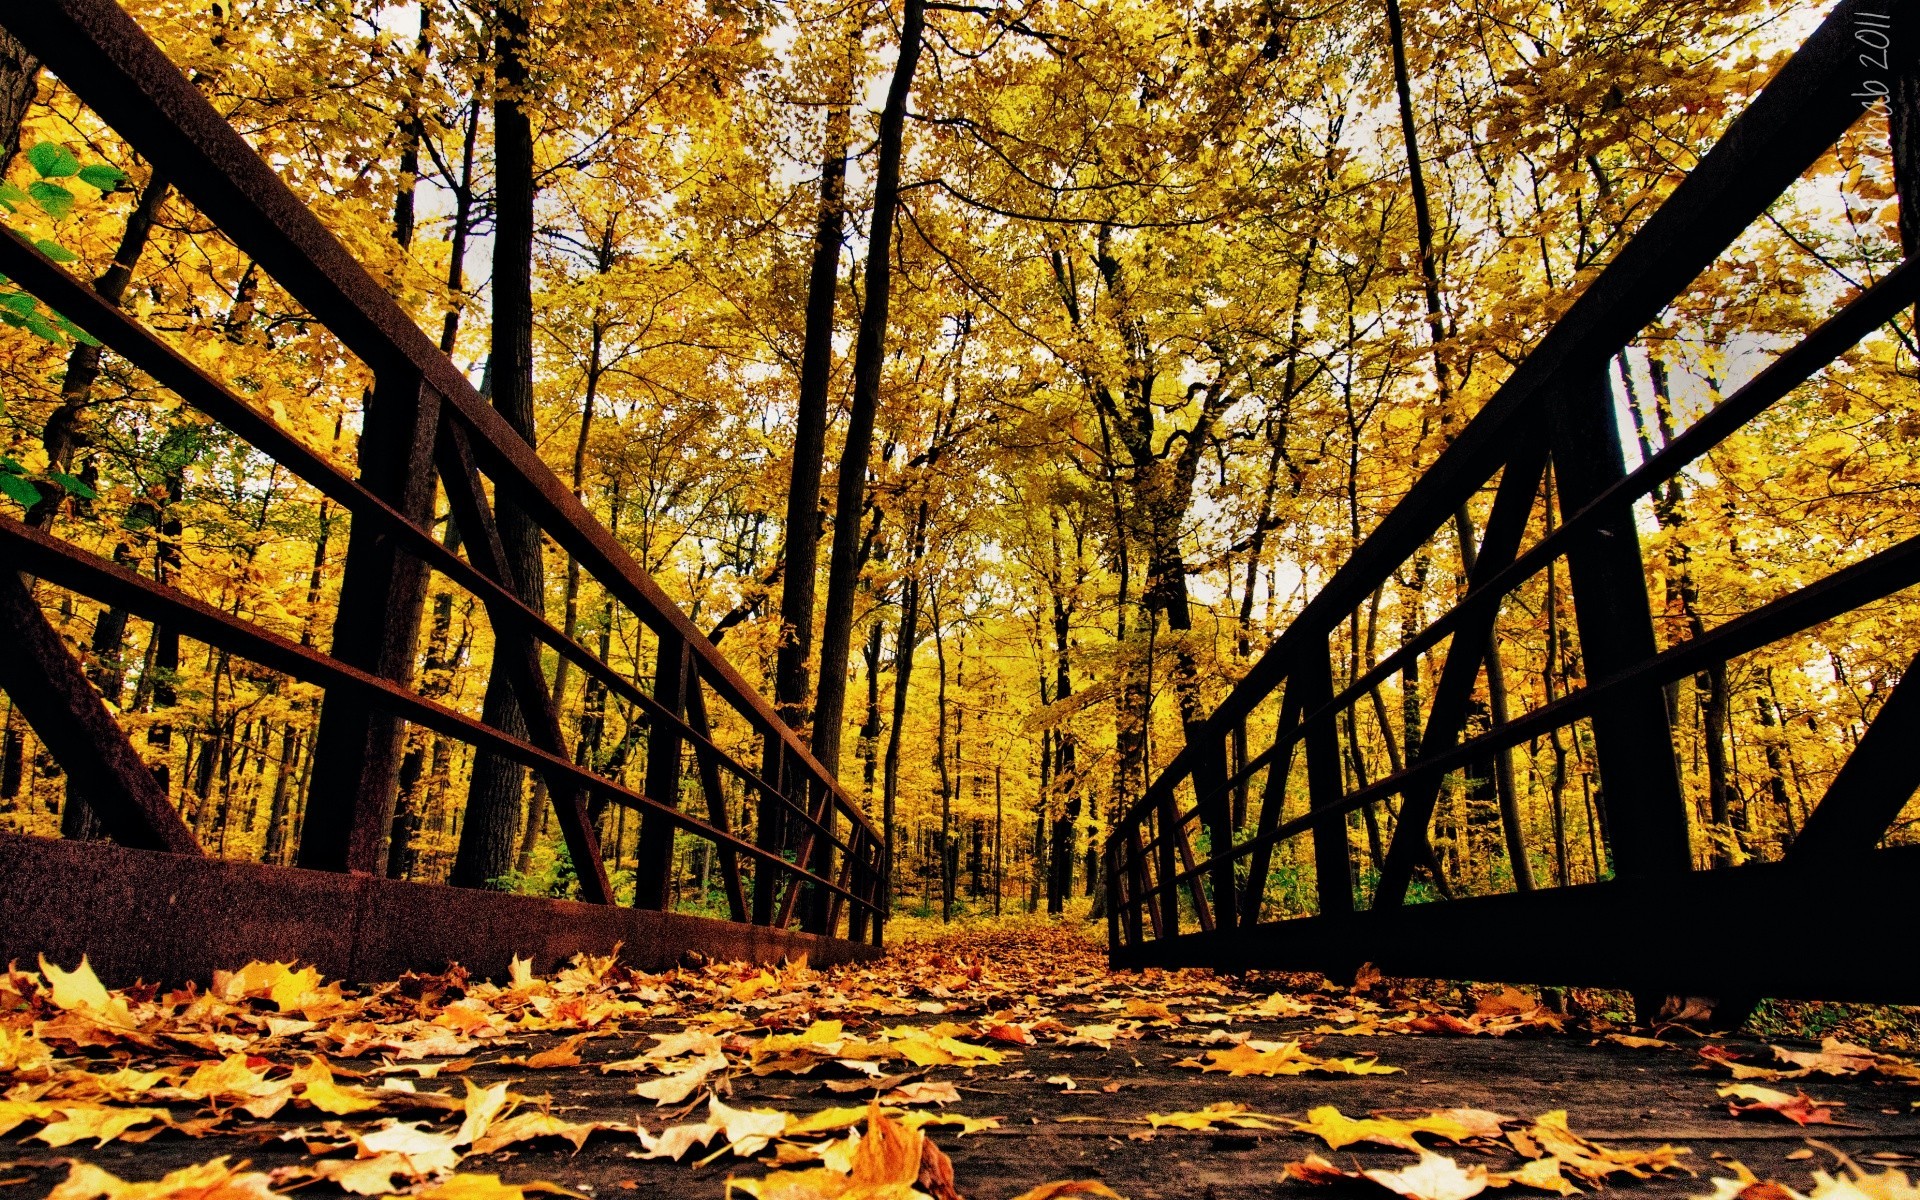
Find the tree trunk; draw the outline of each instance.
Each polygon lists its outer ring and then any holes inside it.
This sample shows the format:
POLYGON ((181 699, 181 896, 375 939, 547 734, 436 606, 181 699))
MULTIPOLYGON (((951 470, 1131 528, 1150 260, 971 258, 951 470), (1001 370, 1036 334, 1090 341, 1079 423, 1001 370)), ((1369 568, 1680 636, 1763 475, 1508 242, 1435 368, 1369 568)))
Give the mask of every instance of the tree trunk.
POLYGON ((829 772, 837 775, 859 564, 858 555, 868 461, 871 451, 885 347, 891 276, 892 240, 906 109, 921 45, 925 0, 905 0, 899 55, 881 118, 864 300, 856 342, 852 404, 836 487, 835 518, 822 639, 821 669, 812 736, 812 751, 829 772))
POLYGON ((40 62, 4 29, 0 27, 0 178, 5 174, 19 148, 21 128, 26 113, 36 96, 40 62))
POLYGON ((797 729, 805 724, 821 523, 820 500, 828 418, 839 259, 843 238, 854 44, 850 42, 838 96, 828 108, 821 168, 820 200, 806 300, 793 455, 784 537, 786 569, 781 598, 782 631, 776 659, 775 704, 783 720, 797 729))
MULTIPOLYGON (((489 363, 494 407, 529 445, 535 445, 532 346, 533 312, 531 264, 534 232, 534 180, 533 135, 526 107, 528 24, 519 0, 505 0, 497 7, 495 124, 496 206, 492 278, 493 322, 489 363)), ((476 752, 459 849, 449 882, 455 886, 500 887, 514 864, 514 835, 527 773, 524 767, 488 752, 476 752)), ((503 487, 495 495, 495 516, 517 597, 536 613, 544 613, 544 569, 539 528, 503 487)), ((483 704, 483 721, 509 735, 523 740, 527 734, 524 716, 511 687, 504 655, 496 653, 483 704)))
POLYGON ((896 842, 896 811, 901 740, 908 706, 909 686, 918 634, 920 595, 919 567, 925 553, 929 506, 923 499, 919 504, 910 541, 910 559, 904 584, 901 611, 895 645, 895 680, 892 704, 892 722, 888 732, 882 783, 882 832, 888 866, 887 903, 882 906, 884 911, 889 909, 897 867, 895 862, 896 842))

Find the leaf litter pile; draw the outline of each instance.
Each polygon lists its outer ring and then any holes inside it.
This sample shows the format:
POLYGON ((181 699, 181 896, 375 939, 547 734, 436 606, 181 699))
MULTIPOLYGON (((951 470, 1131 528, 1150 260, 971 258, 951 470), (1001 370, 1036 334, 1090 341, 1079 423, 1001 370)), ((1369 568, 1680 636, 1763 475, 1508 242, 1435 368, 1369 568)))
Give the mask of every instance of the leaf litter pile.
POLYGON ((1679 1026, 1635 1036, 1561 998, 1555 1007, 1517 989, 1411 989, 1365 971, 1351 989, 1306 976, 1225 978, 1201 971, 1109 973, 1098 947, 1068 925, 968 927, 904 943, 876 964, 827 969, 704 962, 653 975, 590 955, 543 976, 519 958, 506 981, 476 980, 460 969, 354 988, 298 964, 251 962, 200 987, 106 989, 86 963, 15 965, 0 980, 0 1131, 17 1142, 0 1160, 0 1194, 66 1200, 259 1200, 290 1194, 513 1200, 540 1194, 740 1195, 765 1200, 1038 1200, 1067 1196, 1396 1195, 1416 1200, 1464 1200, 1483 1192, 1566 1196, 1616 1187, 1724 1200, 1920 1200, 1888 1149, 1869 1168, 1822 1142, 1835 1170, 1812 1170, 1806 1190, 1762 1179, 1730 1154, 1701 1155, 1646 1134, 1597 1135, 1554 1097, 1582 1097, 1581 1085, 1502 1077, 1493 1054, 1522 1043, 1605 1058, 1587 1093, 1659 1062, 1685 1126, 1711 1140, 1770 1145, 1807 1126, 1860 1129, 1838 1086, 1858 1110, 1896 1121, 1878 1147, 1912 1137, 1920 1065, 1832 1039, 1816 1050, 1699 1037, 1679 1026), (1244 1156, 1269 1143, 1280 1158, 1244 1156))

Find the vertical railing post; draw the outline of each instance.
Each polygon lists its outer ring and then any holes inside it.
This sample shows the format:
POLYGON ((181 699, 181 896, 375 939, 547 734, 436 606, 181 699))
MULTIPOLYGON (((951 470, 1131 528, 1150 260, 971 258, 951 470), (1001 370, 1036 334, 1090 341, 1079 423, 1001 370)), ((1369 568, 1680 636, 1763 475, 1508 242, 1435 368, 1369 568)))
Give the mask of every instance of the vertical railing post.
MULTIPOLYGON (((770 788, 760 793, 756 808, 755 835, 758 846, 770 855, 779 856, 783 850, 785 821, 782 802, 777 794, 785 788, 785 747, 777 736, 769 734, 765 739, 763 776, 770 788)), ((755 863, 752 894, 752 924, 765 926, 773 923, 782 873, 771 861, 763 859, 755 863)))
MULTIPOLYGON (((382 874, 404 726, 399 718, 331 692, 323 701, 313 754, 309 798, 295 862, 307 868, 382 874)), ((352 666, 403 684, 411 680, 428 570, 376 523, 356 521, 351 526, 331 644, 332 656, 352 666)), ((411 370, 396 369, 380 376, 366 400, 359 446, 360 482, 418 526, 430 524, 435 490, 434 456, 441 397, 411 370)))
MULTIPOLYGON (((635 887, 634 908, 664 910, 667 906, 676 830, 661 814, 649 813, 643 815, 635 857, 635 887)), ((680 799, 682 738, 678 729, 658 720, 649 727, 644 793, 659 803, 678 808, 680 799)), ((654 700, 677 717, 684 715, 686 706, 687 647, 682 637, 669 628, 659 631, 654 678, 654 700)))
MULTIPOLYGON (((1615 872, 1623 879, 1673 875, 1691 870, 1691 855, 1687 817, 1665 699, 1658 685, 1647 685, 1608 703, 1591 720, 1615 872)), ((1638 535, 1631 511, 1624 511, 1571 542, 1567 557, 1574 611, 1587 680, 1600 680, 1652 657, 1657 650, 1638 535)), ((1554 410, 1551 442, 1561 512, 1574 513, 1625 475, 1624 455, 1605 363, 1580 368, 1565 381, 1554 410)))
MULTIPOLYGON (((1326 819, 1314 825, 1311 833, 1316 871, 1316 887, 1320 915, 1350 913, 1354 908, 1352 871, 1345 816, 1326 819)), ((1311 722, 1304 735, 1310 809, 1317 810, 1336 805, 1344 797, 1345 789, 1339 754, 1337 726, 1330 712, 1311 722)), ((1330 656, 1324 649, 1311 648, 1304 652, 1297 676, 1305 712, 1311 713, 1330 702, 1333 694, 1330 656)))
MULTIPOLYGON (((837 826, 837 808, 827 781, 815 779, 809 787, 820 799, 813 809, 819 816, 822 828, 818 831, 809 830, 806 841, 812 847, 807 862, 802 864, 823 879, 833 878, 835 847, 831 839, 837 826)), ((803 928, 816 933, 825 933, 832 922, 831 914, 833 894, 815 884, 809 888, 809 901, 803 928)))

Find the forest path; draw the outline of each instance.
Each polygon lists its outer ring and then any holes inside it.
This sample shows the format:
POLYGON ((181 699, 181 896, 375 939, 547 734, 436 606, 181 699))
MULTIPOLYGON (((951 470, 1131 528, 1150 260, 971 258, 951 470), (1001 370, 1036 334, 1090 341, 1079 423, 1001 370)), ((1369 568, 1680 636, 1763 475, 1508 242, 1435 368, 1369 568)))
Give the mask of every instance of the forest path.
MULTIPOLYGON (((1113 973, 1076 926, 1016 924, 903 942, 880 964, 825 972, 720 964, 645 977, 600 964, 499 988, 438 976, 335 1001, 295 973, 268 967, 226 983, 229 995, 259 989, 288 1003, 201 998, 158 1027, 153 1047, 123 1042, 57 1060, 37 1081, 16 1052, 11 1112, 96 1090, 101 1111, 145 1103, 175 1128, 149 1124, 98 1147, 18 1145, 0 1198, 167 1200, 205 1193, 63 1186, 74 1154, 124 1180, 151 1180, 220 1155, 252 1163, 218 1200, 274 1189, 408 1191, 442 1200, 515 1200, 470 1176, 552 1184, 589 1196, 725 1196, 730 1178, 780 1200, 844 1196, 858 1128, 874 1139, 865 1104, 879 1095, 890 1128, 917 1127, 952 1163, 950 1191, 931 1150, 920 1163, 922 1187, 939 1199, 1007 1200, 1057 1180, 1096 1180, 1130 1200, 1392 1194, 1378 1184, 1335 1171, 1418 1169, 1379 1183, 1420 1200, 1461 1200, 1494 1186, 1513 1196, 1604 1190, 1651 1197, 1708 1196, 1741 1165, 1802 1191, 1843 1152, 1870 1173, 1920 1161, 1920 1068, 1894 1054, 1749 1037, 1634 1036, 1591 1010, 1609 998, 1576 993, 1560 1013, 1515 990, 1406 988, 1375 980, 1355 992, 1304 979, 1224 979, 1201 972, 1113 973), (143 1095, 116 1099, 99 1083, 116 1064, 171 1074, 143 1095), (1729 1103, 1777 1103, 1803 1090, 1821 1105, 1787 1105, 1808 1127, 1770 1109, 1734 1116, 1729 1103), (223 1084, 211 1072, 219 1057, 181 1042, 246 1054, 223 1084), (1347 1135, 1408 1143, 1417 1131, 1429 1157, 1374 1141, 1330 1147, 1347 1135), (1771 1090, 1782 1099, 1722 1097, 1733 1083, 1771 1090), (313 1050, 331 1064, 332 1089, 314 1082, 313 1050), (1380 1113, 1393 1119, 1344 1128, 1325 1108, 1352 1119, 1380 1113), (415 1093, 373 1090, 401 1078, 415 1093), (673 1102, 635 1095, 636 1081, 673 1102), (241 1048, 247 1027, 269 1034, 241 1048), (235 1106, 276 1109, 263 1120, 235 1106)), ((73 1008, 35 1023, 38 1039, 57 1049, 76 1021, 73 1008)))

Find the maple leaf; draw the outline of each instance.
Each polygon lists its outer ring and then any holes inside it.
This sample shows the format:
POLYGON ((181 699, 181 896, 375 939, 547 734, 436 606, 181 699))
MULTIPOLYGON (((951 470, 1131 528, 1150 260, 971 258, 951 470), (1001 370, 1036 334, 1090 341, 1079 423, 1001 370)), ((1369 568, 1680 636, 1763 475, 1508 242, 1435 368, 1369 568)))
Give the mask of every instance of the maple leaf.
POLYGON ((721 1125, 709 1123, 693 1123, 664 1128, 658 1136, 651 1135, 643 1128, 636 1130, 644 1151, 632 1156, 644 1159, 666 1158, 676 1161, 694 1147, 705 1147, 721 1129, 721 1125))
POLYGON ((344 1090, 335 1083, 331 1070, 325 1060, 314 1056, 303 1066, 294 1071, 288 1082, 302 1088, 298 1098, 322 1111, 337 1115, 345 1115, 379 1107, 381 1100, 367 1095, 364 1089, 344 1090))
POLYGON ((1410 1200, 1467 1200, 1485 1190, 1489 1184, 1487 1170, 1477 1164, 1462 1168, 1450 1157, 1423 1151, 1415 1165, 1396 1171, 1369 1169, 1360 1173, 1366 1178, 1410 1200))
POLYGON ((876 1103, 865 1109, 867 1129, 846 1158, 844 1172, 831 1159, 823 1167, 797 1171, 776 1171, 758 1179, 728 1179, 728 1196, 736 1191, 763 1200, 959 1200, 953 1189, 951 1165, 920 1133, 891 1119, 876 1103))
POLYGON ((53 1059, 53 1050, 29 1030, 18 1030, 0 1024, 0 1072, 19 1078, 38 1076, 49 1069, 53 1059))
POLYGON ((1560 1160, 1550 1157, 1531 1160, 1512 1172, 1490 1172, 1488 1176, 1489 1187, 1518 1186, 1541 1191, 1549 1191, 1565 1196, 1579 1194, 1580 1189, 1562 1175, 1560 1160))
POLYGON ((541 1181, 519 1184, 504 1184, 496 1174, 457 1173, 414 1194, 417 1200, 524 1200, 528 1192, 551 1194, 583 1200, 581 1194, 552 1183, 541 1181))
POLYGON ((1284 1118, 1271 1117, 1253 1112, 1244 1105, 1231 1102, 1218 1102, 1197 1111, 1166 1114, 1150 1113, 1145 1120, 1154 1128, 1170 1127, 1194 1130, 1206 1129, 1217 1123, 1229 1124, 1239 1128, 1246 1128, 1271 1130, 1283 1128, 1284 1118))
POLYGON ((515 1099, 508 1091, 508 1084, 504 1081, 484 1088, 477 1086, 469 1079, 465 1079, 466 1093, 462 1106, 463 1121, 451 1144, 458 1145, 472 1143, 484 1135, 493 1122, 509 1109, 515 1099))
POLYGON ((1827 1037, 1818 1052, 1797 1051, 1775 1045, 1769 1046, 1776 1059, 1800 1068, 1803 1074, 1808 1071, 1833 1076, 1843 1076, 1857 1074, 1876 1069, 1882 1057, 1869 1049, 1827 1037))
POLYGON ((52 964, 42 955, 37 958, 40 970, 51 986, 50 997, 54 1005, 69 1013, 117 1031, 131 1031, 138 1028, 124 998, 109 993, 92 969, 85 954, 73 971, 67 972, 52 964))
POLYGON ((277 1200, 268 1174, 247 1171, 245 1161, 231 1166, 225 1156, 204 1163, 183 1167, 153 1182, 127 1182, 92 1164, 75 1160, 70 1164, 68 1176, 50 1190, 48 1200, 226 1200, 277 1200))
POLYGON ((1322 1059, 1301 1052, 1298 1041, 1278 1043, 1247 1041, 1226 1050, 1208 1051, 1206 1064, 1192 1058, 1179 1061, 1175 1066, 1199 1068, 1204 1072, 1224 1071, 1235 1077, 1254 1075, 1262 1076, 1295 1075, 1310 1073, 1365 1075, 1397 1073, 1401 1068, 1379 1065, 1375 1059, 1322 1059))
POLYGON ((953 1083, 944 1081, 919 1081, 897 1087, 880 1097, 882 1102, 897 1104, 945 1104, 960 1102, 961 1096, 953 1083))
POLYGON ((292 1098, 293 1084, 287 1081, 271 1081, 266 1079, 268 1067, 253 1068, 247 1054, 235 1053, 216 1063, 203 1063, 174 1090, 188 1098, 204 1100, 214 1107, 237 1107, 260 1119, 270 1118, 292 1098))
MULTIPOLYGON (((1414 1134, 1424 1133, 1458 1144, 1474 1136, 1484 1136, 1483 1132, 1446 1113, 1434 1113, 1408 1121, 1374 1117, 1357 1119, 1345 1117, 1334 1106, 1322 1106, 1309 1111, 1305 1122, 1288 1120, 1285 1124, 1323 1139, 1332 1151, 1351 1144, 1370 1142, 1420 1153, 1425 1150, 1415 1139, 1414 1134)), ((1497 1118, 1493 1129, 1498 1132, 1497 1118)))
POLYGON ((787 1115, 771 1110, 740 1110, 726 1105, 716 1097, 709 1097, 709 1122, 719 1128, 727 1143, 727 1148, 737 1157, 752 1157, 766 1147, 772 1139, 782 1135, 788 1123, 787 1115))
POLYGON ((1719 1088, 1718 1095, 1729 1100, 1729 1112, 1735 1116, 1772 1114, 1801 1126, 1832 1123, 1832 1111, 1839 1103, 1830 1101, 1813 1101, 1803 1090, 1790 1094, 1754 1084, 1735 1083, 1719 1088))
POLYGON ((553 1069, 580 1065, 579 1047, 588 1035, 580 1032, 545 1050, 523 1057, 504 1057, 499 1060, 502 1064, 522 1065, 532 1069, 553 1069))
POLYGON ((1509 1143, 1524 1156, 1530 1158, 1553 1157, 1566 1169, 1592 1182, 1603 1182, 1612 1175, 1623 1173, 1642 1180, 1667 1171, 1690 1173, 1677 1160, 1686 1150, 1666 1145, 1647 1151, 1618 1151, 1595 1143, 1570 1131, 1565 1110, 1555 1110, 1542 1115, 1524 1131, 1509 1131, 1509 1143))
POLYGON ((137 1107, 131 1108, 91 1104, 63 1102, 53 1106, 59 1119, 50 1119, 33 1138, 56 1148, 87 1139, 96 1139, 95 1146, 103 1146, 135 1127, 156 1122, 168 1123, 170 1116, 166 1109, 137 1107))
POLYGON ((526 1111, 493 1124, 484 1135, 473 1143, 470 1153, 486 1154, 517 1142, 544 1137, 558 1137, 571 1142, 576 1151, 580 1150, 594 1131, 609 1127, 603 1122, 571 1123, 541 1111, 526 1111))
POLYGON ((655 1100, 657 1106, 680 1103, 705 1083, 715 1071, 725 1069, 728 1064, 724 1054, 715 1053, 687 1065, 676 1073, 637 1084, 634 1089, 635 1094, 655 1100))

